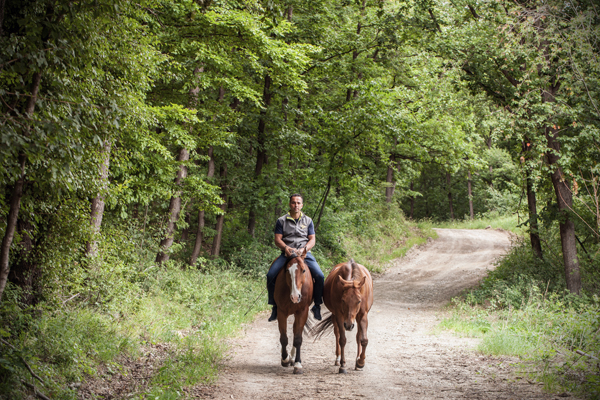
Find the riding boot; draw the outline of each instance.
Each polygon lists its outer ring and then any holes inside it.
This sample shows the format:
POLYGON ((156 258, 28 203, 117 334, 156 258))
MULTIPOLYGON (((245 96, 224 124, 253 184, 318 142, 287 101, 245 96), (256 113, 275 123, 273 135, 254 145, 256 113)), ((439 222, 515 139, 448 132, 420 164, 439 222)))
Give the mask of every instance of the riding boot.
POLYGON ((312 308, 311 310, 315 319, 320 321, 322 318, 320 310, 320 306, 319 304, 315 304, 312 308))
POLYGON ((269 322, 273 321, 277 319, 277 306, 273 304, 272 311, 271 315, 268 320, 269 322))

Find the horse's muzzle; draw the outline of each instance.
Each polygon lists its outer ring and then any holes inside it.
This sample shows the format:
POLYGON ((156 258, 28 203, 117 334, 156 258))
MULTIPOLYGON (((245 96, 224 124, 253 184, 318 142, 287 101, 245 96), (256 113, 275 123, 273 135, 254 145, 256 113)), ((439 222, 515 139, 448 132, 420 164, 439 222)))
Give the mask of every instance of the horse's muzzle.
POLYGON ((344 323, 344 327, 346 331, 352 331, 354 327, 355 323, 349 324, 345 322, 344 323))
POLYGON ((290 296, 292 303, 296 303, 296 304, 301 302, 302 296, 300 293, 299 295, 295 297, 296 296, 290 295, 290 296))

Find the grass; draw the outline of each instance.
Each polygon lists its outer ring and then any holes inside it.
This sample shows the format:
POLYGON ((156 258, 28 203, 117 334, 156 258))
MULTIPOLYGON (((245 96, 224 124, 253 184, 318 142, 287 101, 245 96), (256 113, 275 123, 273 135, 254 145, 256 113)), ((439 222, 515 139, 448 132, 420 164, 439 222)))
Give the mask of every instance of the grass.
POLYGON ((489 227, 492 229, 501 229, 512 232, 519 235, 523 235, 525 232, 525 227, 518 227, 518 225, 524 221, 522 217, 520 221, 517 215, 514 214, 510 215, 496 215, 477 218, 473 220, 468 219, 437 222, 426 220, 422 220, 417 224, 420 228, 431 229, 435 228, 450 229, 485 229, 489 227))
MULTIPOLYGON (((121 363, 124 358, 133 362, 154 346, 161 343, 167 350, 156 374, 139 396, 160 399, 180 398, 184 396, 184 387, 213 382, 217 375, 220 361, 226 349, 225 338, 235 335, 242 323, 249 321, 256 312, 266 308, 263 303, 256 304, 253 312, 246 314, 248 307, 262 290, 263 282, 235 270, 217 269, 202 271, 182 268, 172 262, 139 283, 140 289, 137 309, 127 313, 107 312, 86 304, 74 304, 70 307, 54 311, 42 304, 37 307, 38 318, 29 322, 29 329, 21 331, 20 337, 12 340, 18 350, 0 355, 0 368, 14 372, 11 377, 0 378, 0 392, 7 398, 21 398, 26 396, 17 379, 30 377, 19 359, 28 360, 33 369, 47 384, 42 391, 51 398, 75 399, 78 393, 69 384, 92 379, 106 380, 118 370, 127 371, 121 363)), ((106 309, 118 309, 117 305, 111 303, 106 309)))
POLYGON ((368 219, 369 223, 356 226, 354 230, 345 235, 343 243, 345 252, 370 270, 377 273, 383 272, 391 260, 402 257, 412 247, 426 242, 428 238, 437 238, 436 232, 426 224, 415 224, 406 220, 401 213, 391 208, 380 213, 376 219, 374 215, 368 219))

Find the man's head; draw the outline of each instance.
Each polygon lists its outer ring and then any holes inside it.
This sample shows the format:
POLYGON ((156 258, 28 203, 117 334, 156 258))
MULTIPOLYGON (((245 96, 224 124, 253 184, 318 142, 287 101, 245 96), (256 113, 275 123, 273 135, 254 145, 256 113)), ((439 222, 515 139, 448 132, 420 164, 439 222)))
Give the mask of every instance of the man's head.
POLYGON ((290 203, 289 201, 290 211, 293 213, 299 213, 301 210, 303 206, 303 199, 301 194, 295 193, 290 196, 290 203))

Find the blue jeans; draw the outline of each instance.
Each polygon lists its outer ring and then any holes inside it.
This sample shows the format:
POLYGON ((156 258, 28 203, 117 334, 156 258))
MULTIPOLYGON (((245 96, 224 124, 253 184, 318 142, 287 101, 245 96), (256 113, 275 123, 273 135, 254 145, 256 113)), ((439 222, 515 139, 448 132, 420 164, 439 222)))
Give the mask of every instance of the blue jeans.
MULTIPOLYGON (((322 298, 323 294, 324 280, 324 275, 319 266, 316 260, 312 254, 308 252, 304 260, 308 267, 314 280, 313 291, 313 298, 315 305, 319 305, 323 302, 322 298)), ((274 262, 267 273, 268 304, 275 305, 274 296, 274 292, 276 279, 281 269, 283 269, 289 260, 283 252, 274 262)))

